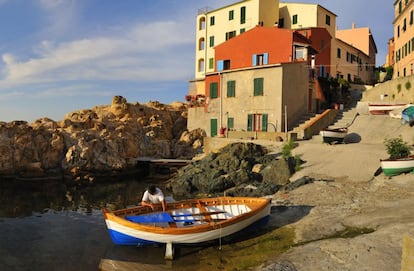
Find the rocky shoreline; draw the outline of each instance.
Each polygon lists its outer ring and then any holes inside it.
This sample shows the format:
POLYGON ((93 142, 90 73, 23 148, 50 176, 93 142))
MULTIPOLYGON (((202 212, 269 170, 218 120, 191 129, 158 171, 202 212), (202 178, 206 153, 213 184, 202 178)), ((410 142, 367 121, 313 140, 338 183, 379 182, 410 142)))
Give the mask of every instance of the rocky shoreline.
POLYGON ((108 176, 112 178, 137 173, 136 161, 138 157, 170 158, 190 158, 201 151, 204 132, 200 130, 186 131, 187 111, 186 104, 177 102, 169 105, 165 105, 158 102, 150 102, 146 104, 129 103, 122 96, 115 96, 109 106, 97 106, 91 109, 82 110, 68 113, 62 121, 55 121, 47 118, 39 119, 30 124, 25 121, 0 122, 0 176, 5 179, 10 178, 63 179, 77 183, 92 183, 98 177, 108 176))

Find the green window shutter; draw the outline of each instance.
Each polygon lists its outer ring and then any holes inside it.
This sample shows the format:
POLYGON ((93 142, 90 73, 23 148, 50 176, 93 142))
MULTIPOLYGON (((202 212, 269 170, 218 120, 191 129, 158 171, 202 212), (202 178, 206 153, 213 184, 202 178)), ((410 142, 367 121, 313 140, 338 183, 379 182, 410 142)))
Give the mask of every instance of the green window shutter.
POLYGON ((254 115, 252 114, 248 114, 247 130, 248 131, 253 131, 253 119, 254 115))
POLYGON ((227 97, 235 97, 235 91, 236 81, 232 80, 227 82, 227 97))
POLYGON ((240 12, 241 10, 240 24, 244 24, 246 21, 246 7, 241 7, 241 8, 240 12))
POLYGON ((233 20, 234 18, 234 10, 230 10, 229 13, 229 20, 233 20))
POLYGON ((210 24, 211 26, 215 24, 215 17, 213 16, 211 17, 210 18, 210 24))
POLYGON ((210 36, 209 41, 209 45, 210 47, 214 47, 214 36, 210 36))
POLYGON ((298 22, 298 15, 293 15, 292 22, 292 24, 297 24, 298 22))
POLYGON ((218 123, 217 119, 211 119, 210 122, 210 136, 213 137, 217 136, 218 132, 218 123))
POLYGON ((218 96, 218 84, 217 82, 213 82, 211 83, 210 84, 210 98, 217 98, 218 96))
POLYGON ((227 125, 228 129, 233 129, 234 127, 234 118, 229 117, 227 121, 227 125))
POLYGON ((209 61, 209 69, 214 69, 214 58, 210 58, 209 61))
POLYGON ((262 130, 263 132, 267 132, 268 120, 268 114, 263 114, 262 117, 262 130))
POLYGON ((263 92, 264 80, 263 78, 255 78, 254 81, 254 96, 263 96, 263 92))

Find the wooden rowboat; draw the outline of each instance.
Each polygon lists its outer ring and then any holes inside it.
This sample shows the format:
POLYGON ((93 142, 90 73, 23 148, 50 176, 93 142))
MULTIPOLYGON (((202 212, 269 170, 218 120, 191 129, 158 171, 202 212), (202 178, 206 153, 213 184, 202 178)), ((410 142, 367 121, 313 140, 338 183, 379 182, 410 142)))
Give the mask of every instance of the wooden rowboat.
POLYGON ((346 136, 348 132, 348 129, 344 127, 344 128, 327 129, 320 131, 320 136, 321 134, 324 143, 328 143, 330 144, 335 142, 338 143, 343 143, 346 136))
POLYGON ((404 173, 413 172, 414 174, 414 156, 408 156, 410 157, 395 159, 388 159, 380 160, 381 167, 383 172, 385 176, 395 176, 404 173))
POLYGON ((239 197, 219 197, 217 198, 195 199, 167 203, 167 207, 166 212, 162 212, 161 207, 154 210, 146 206, 140 206, 118 210, 111 212, 104 208, 103 212, 108 231, 114 243, 121 245, 132 245, 137 246, 154 243, 166 244, 166 250, 165 259, 173 259, 173 244, 199 244, 205 242, 222 238, 236 233, 249 227, 264 225, 269 220, 271 199, 261 198, 239 197))
POLYGON ((408 104, 370 104, 372 103, 368 104, 369 113, 373 115, 385 115, 394 110, 403 108, 408 104))

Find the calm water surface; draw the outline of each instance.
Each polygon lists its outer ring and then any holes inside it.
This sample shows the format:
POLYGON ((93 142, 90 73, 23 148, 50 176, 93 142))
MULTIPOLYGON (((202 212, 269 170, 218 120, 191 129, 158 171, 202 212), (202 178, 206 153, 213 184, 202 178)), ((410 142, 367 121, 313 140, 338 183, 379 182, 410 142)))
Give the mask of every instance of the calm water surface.
MULTIPOLYGON (((180 257, 172 262, 164 260, 164 247, 132 247, 114 246, 107 232, 101 209, 103 207, 115 209, 137 204, 140 200, 143 192, 151 180, 142 181, 131 179, 117 183, 102 183, 86 188, 67 187, 55 181, 46 182, 32 181, 8 181, 0 180, 0 271, 23 270, 162 270, 184 270, 191 266, 196 270, 198 248, 190 247, 180 248, 180 257)), ((159 187, 163 187, 163 183, 159 183, 159 187)))

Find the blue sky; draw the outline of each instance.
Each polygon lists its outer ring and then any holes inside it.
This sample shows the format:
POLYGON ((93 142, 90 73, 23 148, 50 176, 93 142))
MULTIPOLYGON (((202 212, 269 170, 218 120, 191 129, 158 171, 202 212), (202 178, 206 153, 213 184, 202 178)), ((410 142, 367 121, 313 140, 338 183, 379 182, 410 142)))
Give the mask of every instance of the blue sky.
MULTIPOLYGON (((110 104, 113 96, 122 95, 130 102, 145 103, 149 101, 158 101, 165 103, 183 100, 188 91, 189 81, 194 77, 195 27, 195 18, 198 9, 206 7, 216 8, 238 1, 234 0, 150 0, 0 0, 0 121, 25 120, 31 122, 39 118, 47 117, 57 121, 63 119, 66 113, 96 106, 110 104)), ((370 27, 378 48, 377 65, 384 64, 388 39, 392 36, 393 2, 386 5, 377 0, 327 0, 313 1, 285 1, 294 2, 317 3, 330 10, 338 16, 337 23, 339 29, 350 28, 353 21, 357 27, 370 27)))

